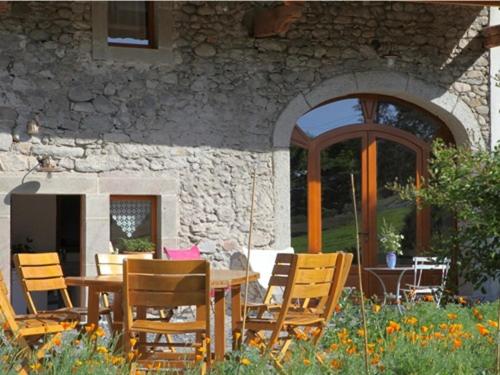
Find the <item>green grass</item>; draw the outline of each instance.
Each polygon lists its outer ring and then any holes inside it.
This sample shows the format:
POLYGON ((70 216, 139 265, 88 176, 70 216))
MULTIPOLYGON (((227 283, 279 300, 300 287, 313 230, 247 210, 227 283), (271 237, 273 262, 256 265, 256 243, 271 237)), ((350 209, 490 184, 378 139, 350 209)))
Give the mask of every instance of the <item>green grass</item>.
MULTIPOLYGON (((348 251, 351 252, 355 250, 356 243, 355 236, 355 227, 354 222, 342 225, 322 231, 323 248, 322 252, 348 251)), ((388 222, 393 224, 397 230, 401 230, 404 224, 404 219, 411 211, 411 207, 398 207, 396 208, 390 208, 378 212, 378 220, 377 225, 379 229, 382 224, 382 219, 384 219, 388 222)), ((307 235, 297 236, 292 238, 292 246, 297 253, 307 252, 308 246, 307 239, 307 235)))

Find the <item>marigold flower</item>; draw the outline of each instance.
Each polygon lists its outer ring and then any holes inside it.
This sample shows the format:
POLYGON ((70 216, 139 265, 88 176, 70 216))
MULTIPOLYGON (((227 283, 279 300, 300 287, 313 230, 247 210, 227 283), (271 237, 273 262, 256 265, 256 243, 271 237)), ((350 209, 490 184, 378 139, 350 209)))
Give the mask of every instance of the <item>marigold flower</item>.
POLYGON ((333 351, 334 351, 338 350, 339 346, 337 343, 333 343, 330 345, 330 349, 333 351))
POLYGON ((93 332, 95 328, 95 324, 93 323, 89 324, 88 323, 85 327, 85 331, 88 333, 92 332, 92 330, 93 332))
POLYGON ((477 324, 476 327, 480 334, 480 335, 485 336, 489 334, 489 330, 484 326, 481 324, 477 324))
POLYGON ((498 330, 498 322, 492 320, 488 320, 487 322, 489 326, 494 327, 492 328, 497 328, 498 330))
POLYGON ((405 323, 412 325, 415 325, 418 321, 418 319, 417 318, 412 316, 413 317, 409 317, 405 319, 405 323))
POLYGON ((449 320, 456 320, 458 316, 457 314, 453 313, 448 313, 447 316, 449 320))
POLYGON ((38 362, 35 363, 30 365, 30 369, 36 372, 41 368, 41 364, 38 362))
POLYGON ((458 303, 463 305, 467 304, 467 300, 463 297, 458 297, 458 303))
POLYGON ((317 327, 317 328, 314 329, 311 334, 315 337, 319 336, 321 333, 321 329, 317 327))
POLYGON ((361 337, 364 337, 365 336, 365 332, 363 328, 361 328, 357 330, 357 335, 361 337))
POLYGON ((95 335, 99 337, 103 337, 105 334, 105 332, 103 328, 102 327, 98 327, 94 333, 95 335))
POLYGON ((195 357, 195 361, 199 362, 203 360, 203 356, 199 354, 198 353, 195 357))
POLYGON ((342 367, 342 363, 341 361, 337 359, 333 359, 330 363, 330 366, 335 369, 341 369, 342 367))
POLYGON ((108 351, 108 349, 104 346, 98 346, 96 350, 99 353, 107 353, 108 351))
POLYGON ((244 357, 246 358, 242 358, 240 361, 241 364, 245 366, 247 366, 251 364, 251 362, 248 358, 244 357))
POLYGON ((434 297, 431 295, 425 295, 423 299, 424 301, 429 302, 434 302, 434 297))
POLYGON ((394 333, 400 330, 400 326, 397 322, 391 321, 389 321, 389 325, 386 327, 386 331, 389 335, 394 333))
POLYGON ((460 348, 462 346, 462 342, 460 338, 455 338, 453 341, 453 348, 456 349, 460 348))
POLYGON ((127 356, 128 361, 132 361, 134 359, 135 355, 133 352, 129 352, 128 351, 127 356))
POLYGON ((295 335, 298 340, 302 340, 303 341, 307 340, 308 337, 307 336, 303 331, 297 329, 295 333, 295 335))
POLYGON ((54 337, 52 341, 54 345, 59 346, 60 346, 62 342, 60 337, 59 336, 55 336, 57 337, 54 337))
POLYGON ((421 326, 421 328, 420 328, 422 332, 422 333, 426 333, 429 329, 428 327, 424 325, 425 326, 421 326))
POLYGON ((480 311, 476 308, 475 307, 472 311, 473 315, 480 321, 483 320, 483 316, 480 311))
POLYGON ((372 307, 372 311, 375 313, 377 313, 381 310, 381 306, 378 304, 374 304, 372 307))
POLYGON ((439 323, 439 327, 441 330, 445 330, 448 329, 448 325, 445 323, 441 323, 440 325, 439 323))
POLYGON ((311 362, 309 359, 305 358, 303 360, 304 365, 308 366, 312 363, 311 362))
POLYGON ((351 346, 346 349, 346 353, 350 355, 352 355, 356 353, 357 351, 357 349, 355 345, 353 345, 351 346))
POLYGON ((380 357, 378 355, 374 355, 371 359, 370 361, 371 365, 377 365, 380 361, 380 357))

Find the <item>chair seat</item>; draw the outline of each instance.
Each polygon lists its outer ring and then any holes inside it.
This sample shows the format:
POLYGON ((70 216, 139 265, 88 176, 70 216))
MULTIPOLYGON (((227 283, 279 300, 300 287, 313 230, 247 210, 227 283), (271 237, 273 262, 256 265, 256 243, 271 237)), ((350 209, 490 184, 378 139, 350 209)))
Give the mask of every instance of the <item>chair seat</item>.
MULTIPOLYGON (((324 324, 324 319, 319 316, 311 314, 297 314, 298 315, 292 314, 286 318, 284 322, 284 326, 307 326, 311 325, 324 324)), ((250 330, 260 331, 261 330, 265 330, 274 327, 278 322, 274 319, 256 318, 249 318, 246 322, 245 327, 250 330)))
POLYGON ((135 320, 129 330, 136 332, 159 333, 169 334, 190 333, 202 333, 206 331, 206 326, 204 321, 197 321, 177 323, 172 323, 163 321, 159 321, 143 320, 139 319, 135 320))
MULTIPOLYGON (((51 311, 45 311, 42 313, 51 313, 49 312, 56 313, 70 313, 77 314, 80 316, 84 316, 88 315, 88 309, 85 307, 72 307, 70 308, 62 308, 51 311)), ((111 313, 111 309, 106 307, 100 307, 99 310, 99 314, 102 315, 109 314, 111 313)))
POLYGON ((26 317, 22 318, 16 317, 16 322, 19 327, 19 333, 24 336, 39 335, 42 328, 45 334, 50 333, 55 333, 62 332, 68 329, 70 327, 63 327, 59 321, 51 319, 44 318, 30 317, 26 317))
POLYGON ((75 313, 70 311, 59 312, 45 311, 47 312, 42 312, 35 314, 17 315, 15 319, 20 321, 32 319, 43 320, 47 320, 52 321, 57 323, 66 322, 78 322, 80 319, 80 314, 75 313))

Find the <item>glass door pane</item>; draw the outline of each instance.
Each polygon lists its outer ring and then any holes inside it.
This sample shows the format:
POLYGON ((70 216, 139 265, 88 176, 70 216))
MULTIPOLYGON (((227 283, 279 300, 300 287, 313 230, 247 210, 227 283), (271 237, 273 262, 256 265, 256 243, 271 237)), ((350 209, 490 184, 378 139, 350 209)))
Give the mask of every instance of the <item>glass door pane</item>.
POLYGON ((308 239, 307 230, 308 230, 307 217, 307 150, 296 146, 290 146, 290 179, 291 191, 290 195, 291 199, 291 244, 296 252, 308 252, 308 239))
POLYGON ((361 154, 362 142, 361 138, 355 138, 334 144, 321 151, 322 220, 322 252, 333 252, 340 251, 356 253, 356 234, 353 205, 350 174, 353 173, 355 178, 358 219, 362 231, 361 220, 361 154))
MULTIPOLYGON (((398 194, 386 188, 386 185, 392 183, 396 180, 401 183, 405 183, 410 179, 415 180, 417 163, 417 156, 416 152, 401 144, 384 139, 377 138, 377 228, 378 238, 380 238, 380 229, 384 220, 392 225, 398 232, 404 236, 402 243, 403 256, 398 256, 398 263, 410 263, 412 259, 416 254, 416 242, 417 214, 415 202, 401 200, 398 194)), ((385 255, 378 245, 377 256, 376 260, 378 264, 385 264, 385 255)))

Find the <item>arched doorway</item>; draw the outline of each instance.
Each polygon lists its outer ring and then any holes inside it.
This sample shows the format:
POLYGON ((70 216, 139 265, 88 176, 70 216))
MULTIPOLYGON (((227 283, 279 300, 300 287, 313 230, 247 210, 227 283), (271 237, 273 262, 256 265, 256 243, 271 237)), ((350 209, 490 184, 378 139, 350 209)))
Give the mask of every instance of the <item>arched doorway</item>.
MULTIPOLYGON (((442 121, 418 107, 393 97, 369 94, 342 97, 318 106, 300 118, 292 134, 290 155, 291 181, 291 226, 292 246, 298 251, 318 252, 341 251, 355 252, 356 240, 350 178, 351 173, 355 176, 356 196, 360 226, 361 254, 364 266, 374 266, 384 263, 384 256, 378 250, 378 238, 381 225, 385 221, 393 225, 400 233, 404 234, 402 262, 410 262, 411 258, 428 247, 432 224, 429 209, 417 210, 415 203, 402 200, 386 186, 396 180, 406 182, 409 178, 420 183, 420 178, 427 175, 426 163, 430 152, 430 142, 438 137, 453 143, 453 136, 442 121)), ((377 288, 370 288, 369 293, 375 293, 377 288)))

